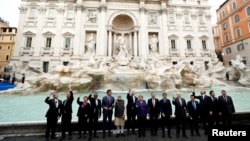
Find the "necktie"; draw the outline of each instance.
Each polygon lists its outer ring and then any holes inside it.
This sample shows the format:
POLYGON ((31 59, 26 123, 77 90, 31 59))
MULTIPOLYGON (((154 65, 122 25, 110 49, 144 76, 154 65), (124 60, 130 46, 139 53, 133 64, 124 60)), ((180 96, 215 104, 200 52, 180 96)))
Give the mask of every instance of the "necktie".
POLYGON ((155 106, 155 99, 152 99, 152 102, 154 108, 155 106))
POLYGON ((224 98, 225 102, 227 102, 227 99, 225 95, 224 98))
POLYGON ((56 99, 55 102, 56 108, 58 108, 58 101, 56 99))
POLYGON ((164 103, 166 103, 166 99, 164 99, 164 103))
POLYGON ((83 109, 86 105, 86 103, 83 103, 82 106, 83 109))
POLYGON ((135 97, 133 95, 133 103, 135 103, 135 97))
POLYGON ((193 103, 193 107, 195 111, 196 110, 196 106, 195 102, 191 102, 193 103))
POLYGON ((182 107, 182 102, 180 97, 179 100, 180 104, 182 107))

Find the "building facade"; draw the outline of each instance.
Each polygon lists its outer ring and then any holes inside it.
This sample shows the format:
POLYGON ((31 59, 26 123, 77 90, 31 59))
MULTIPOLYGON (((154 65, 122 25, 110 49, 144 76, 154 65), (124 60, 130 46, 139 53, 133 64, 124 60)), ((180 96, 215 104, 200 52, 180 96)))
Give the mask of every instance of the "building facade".
POLYGON ((211 61, 214 51, 214 46, 211 22, 210 7, 207 0, 122 0, 29 0, 22 0, 20 7, 20 12, 16 48, 13 56, 11 60, 13 62, 27 64, 37 67, 42 68, 44 72, 48 72, 52 66, 66 64, 77 62, 87 62, 92 54, 99 58, 114 57, 121 55, 121 48, 124 49, 123 53, 128 54, 135 58, 145 57, 149 58, 156 57, 162 58, 174 64, 184 60, 189 60, 190 63, 199 65, 205 69, 206 64, 211 61))
POLYGON ((249 46, 250 42, 250 1, 248 0, 226 0, 220 7, 217 11, 218 25, 223 55, 224 64, 227 66, 231 66, 231 60, 235 59, 238 54, 242 57, 242 62, 249 66, 250 61, 249 63, 250 50, 249 46))
POLYGON ((11 56, 13 53, 14 48, 15 46, 15 42, 16 38, 17 28, 11 27, 8 26, 8 23, 7 23, 2 20, 1 19, 0 30, 0 76, 3 76, 6 71, 7 73, 7 69, 6 67, 10 61, 11 56))

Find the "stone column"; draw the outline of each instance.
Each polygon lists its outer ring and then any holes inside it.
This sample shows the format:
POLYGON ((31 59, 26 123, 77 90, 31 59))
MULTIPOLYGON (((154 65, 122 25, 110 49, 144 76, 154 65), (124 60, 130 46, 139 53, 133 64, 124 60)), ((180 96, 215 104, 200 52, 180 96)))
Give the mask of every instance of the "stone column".
POLYGON ((114 43, 112 49, 113 51, 112 56, 113 56, 117 55, 115 54, 116 52, 116 46, 117 48, 116 39, 117 41, 116 37, 116 33, 114 33, 114 43))
POLYGON ((133 48, 132 41, 133 43, 132 37, 132 33, 130 31, 129 36, 129 47, 131 51, 131 55, 133 55, 133 48))
POLYGON ((100 17, 98 21, 99 22, 98 26, 99 24, 98 31, 98 38, 97 43, 96 54, 99 56, 107 56, 107 38, 106 21, 106 3, 104 2, 102 2, 101 6, 99 8, 100 17))
POLYGON ((84 42, 81 42, 83 37, 82 35, 83 31, 82 20, 82 16, 83 6, 81 5, 77 5, 76 8, 75 24, 76 29, 75 27, 74 45, 74 47, 73 45, 74 49, 73 52, 74 56, 80 57, 84 52, 84 42))
POLYGON ((137 52, 138 54, 138 45, 137 47, 138 44, 137 39, 138 41, 137 32, 138 31, 134 31, 134 45, 133 50, 134 48, 133 52, 134 50, 134 57, 137 57, 138 56, 137 52))
POLYGON ((108 56, 110 57, 112 54, 112 31, 111 30, 109 31, 108 40, 109 40, 108 45, 108 56))
POLYGON ((148 49, 148 42, 147 35, 148 37, 147 29, 146 20, 147 22, 145 15, 145 4, 144 0, 141 0, 140 3, 140 23, 141 21, 140 26, 140 33, 139 37, 140 35, 139 41, 140 39, 139 46, 139 56, 144 55, 142 56, 147 56, 148 54, 147 55, 148 49))
POLYGON ((164 2, 160 3, 162 4, 161 11, 162 21, 161 25, 162 23, 162 29, 161 34, 162 32, 161 36, 162 35, 160 38, 160 42, 162 46, 161 45, 159 49, 160 55, 164 56, 169 55, 170 51, 169 53, 169 42, 167 34, 167 23, 166 25, 167 21, 166 8, 166 3, 164 2))

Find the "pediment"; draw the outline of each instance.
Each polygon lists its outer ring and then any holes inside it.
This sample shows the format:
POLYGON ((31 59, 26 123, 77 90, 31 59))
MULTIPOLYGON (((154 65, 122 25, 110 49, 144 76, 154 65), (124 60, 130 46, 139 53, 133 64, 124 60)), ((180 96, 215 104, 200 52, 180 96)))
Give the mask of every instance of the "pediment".
POLYGON ((69 32, 67 32, 61 35, 66 36, 73 36, 75 35, 69 32))
POLYGON ((54 36, 55 34, 49 31, 48 31, 44 33, 43 34, 43 35, 48 36, 54 36))
POLYGON ((170 39, 177 39, 179 37, 177 35, 173 34, 167 37, 170 39))
POLYGON ((186 39, 191 39, 195 38, 191 35, 187 35, 183 37, 186 39))
POLYGON ((26 31, 28 32, 24 32, 23 35, 36 35, 36 34, 30 31, 26 31))
POLYGON ((202 39, 208 39, 209 37, 205 35, 203 35, 198 38, 202 39))

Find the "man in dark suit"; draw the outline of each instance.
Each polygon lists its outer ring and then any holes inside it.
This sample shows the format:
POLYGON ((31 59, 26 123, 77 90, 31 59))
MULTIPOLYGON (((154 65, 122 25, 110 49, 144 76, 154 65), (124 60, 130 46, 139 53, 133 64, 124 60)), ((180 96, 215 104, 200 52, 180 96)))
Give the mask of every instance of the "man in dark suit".
POLYGON ((135 134, 135 129, 136 119, 135 121, 136 115, 136 103, 138 100, 138 99, 135 95, 135 90, 129 90, 129 91, 127 95, 127 104, 126 108, 127 116, 127 129, 128 133, 130 133, 130 129, 132 129, 132 134, 135 134))
POLYGON ((204 135, 207 135, 208 129, 207 127, 209 114, 209 101, 210 97, 206 95, 206 91, 205 90, 201 90, 200 94, 199 96, 195 96, 195 90, 193 90, 193 94, 195 98, 199 100, 200 106, 200 112, 201 120, 203 124, 204 131, 204 135))
POLYGON ((107 96, 104 96, 102 100, 103 116, 103 133, 102 137, 105 138, 106 136, 105 131, 107 127, 108 130, 108 136, 111 137, 111 133, 112 119, 114 105, 115 99, 112 95, 112 90, 108 89, 110 90, 107 90, 107 96), (107 124, 107 120, 108 118, 108 122, 107 124))
POLYGON ((172 109, 171 102, 168 98, 167 100, 167 93, 163 93, 162 95, 163 97, 160 101, 159 108, 160 106, 161 119, 162 123, 161 121, 162 127, 162 136, 164 139, 165 135, 165 127, 167 124, 168 133, 168 137, 171 138, 171 126, 170 122, 171 123, 170 119, 172 114, 172 109))
POLYGON ((58 93, 52 92, 45 100, 45 104, 46 102, 49 106, 49 108, 46 114, 47 120, 46 136, 45 136, 47 141, 49 140, 50 132, 51 130, 51 139, 56 139, 56 137, 55 132, 57 123, 61 116, 62 106, 62 101, 58 99, 58 93), (53 94, 53 99, 50 99, 50 95, 51 97, 53 94))
POLYGON ((65 137, 65 131, 67 127, 68 130, 69 140, 73 139, 72 138, 71 122, 72 118, 72 111, 73 113, 72 107, 72 103, 74 99, 73 93, 70 84, 69 86, 69 91, 66 95, 66 100, 63 101, 62 110, 61 128, 62 136, 60 140, 63 140, 65 137))
POLYGON ((215 98, 215 93, 212 89, 210 92, 209 107, 209 119, 208 126, 210 130, 214 125, 219 125, 219 121, 218 110, 218 101, 216 97, 215 98))
POLYGON ((184 138, 187 138, 186 133, 186 120, 188 116, 187 109, 187 107, 186 102, 184 98, 182 98, 180 93, 177 93, 176 97, 173 97, 173 98, 172 102, 175 107, 175 111, 176 125, 176 137, 179 138, 180 132, 180 126, 182 126, 182 133, 184 138))
POLYGON ((222 90, 221 93, 222 95, 218 97, 219 113, 220 116, 222 116, 222 120, 224 128, 225 127, 230 127, 232 124, 232 114, 235 113, 235 109, 232 98, 229 96, 228 96, 226 91, 224 90, 222 90))
POLYGON ((153 92, 151 93, 151 97, 152 98, 148 99, 148 111, 150 120, 150 124, 151 136, 157 136, 158 126, 159 122, 158 124, 158 119, 160 116, 160 112, 159 101, 156 97, 155 99, 155 93, 153 92))
POLYGON ((188 100, 187 106, 190 124, 191 132, 191 136, 194 136, 194 131, 195 131, 197 136, 200 136, 199 129, 199 125, 198 127, 199 121, 199 111, 200 113, 199 109, 200 107, 198 101, 195 101, 194 95, 192 95, 190 96, 191 100, 189 102, 188 100))
POLYGON ((98 120, 101 116, 101 101, 102 100, 98 99, 98 94, 97 92, 93 92, 93 93, 89 95, 89 99, 91 107, 91 111, 89 121, 91 131, 90 132, 90 136, 92 137, 92 131, 94 131, 94 135, 93 137, 98 138, 97 134, 95 133, 97 132, 98 120))
MULTIPOLYGON (((90 109, 91 111, 90 104, 88 102, 88 97, 86 96, 84 96, 83 101, 80 101, 80 97, 78 97, 77 102, 79 106, 77 114, 78 118, 78 120, 79 134, 78 139, 80 139, 82 135, 81 133, 82 129, 84 133, 84 138, 86 137, 86 133, 89 127, 88 128, 88 124, 87 122, 90 116, 90 109)), ((91 140, 91 137, 89 137, 89 140, 91 140)))

